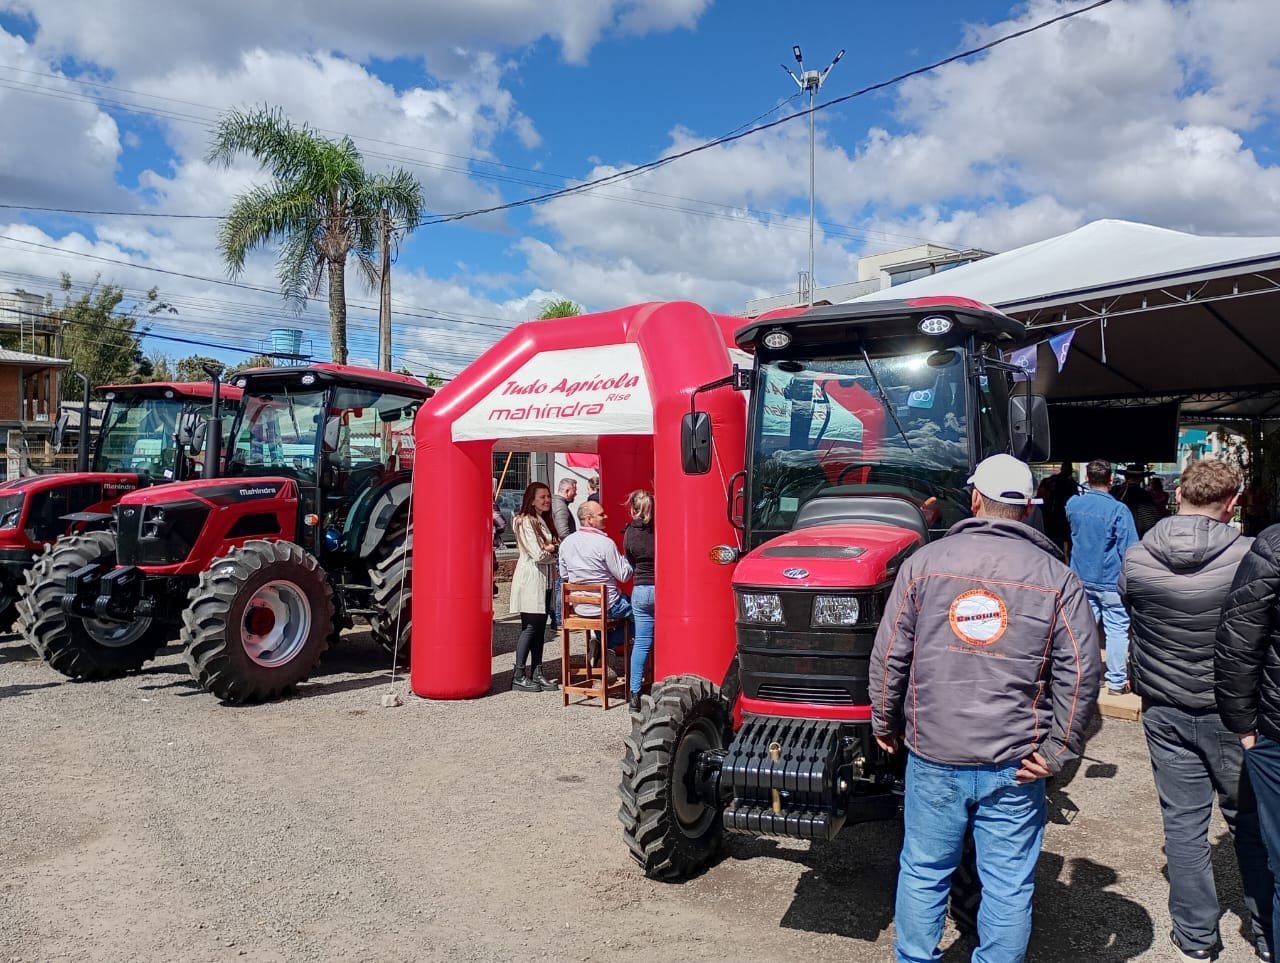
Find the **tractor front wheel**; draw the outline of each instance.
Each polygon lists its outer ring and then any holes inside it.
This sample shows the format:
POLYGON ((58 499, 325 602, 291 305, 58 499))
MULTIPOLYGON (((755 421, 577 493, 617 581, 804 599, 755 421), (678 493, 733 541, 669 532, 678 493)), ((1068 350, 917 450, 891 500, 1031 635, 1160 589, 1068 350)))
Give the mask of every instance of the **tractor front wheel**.
POLYGON ((409 666, 411 627, 412 560, 411 531, 399 536, 399 544, 375 564, 370 573, 374 614, 370 619, 372 634, 382 647, 395 656, 395 665, 402 667, 409 666))
POLYGON ((189 594, 190 605, 183 615, 182 641, 189 670, 201 686, 228 703, 252 703, 275 698, 307 679, 320 660, 334 625, 333 591, 318 561, 295 543, 255 539, 214 561, 189 594))
POLYGON ((65 537, 54 543, 38 558, 27 573, 17 601, 18 631, 50 666, 67 677, 75 679, 107 679, 140 669, 170 639, 170 627, 147 616, 128 622, 76 617, 62 611, 67 576, 86 565, 95 564, 106 570, 114 566, 116 559, 116 539, 111 533, 99 531, 65 537))
POLYGON ((726 749, 732 739, 730 711, 714 684, 695 676, 677 676, 657 686, 646 711, 633 719, 631 735, 626 739, 622 779, 618 790, 622 802, 619 813, 629 851, 650 878, 669 881, 685 879, 704 869, 714 856, 722 839, 722 802, 708 799, 698 766, 703 753, 726 749))

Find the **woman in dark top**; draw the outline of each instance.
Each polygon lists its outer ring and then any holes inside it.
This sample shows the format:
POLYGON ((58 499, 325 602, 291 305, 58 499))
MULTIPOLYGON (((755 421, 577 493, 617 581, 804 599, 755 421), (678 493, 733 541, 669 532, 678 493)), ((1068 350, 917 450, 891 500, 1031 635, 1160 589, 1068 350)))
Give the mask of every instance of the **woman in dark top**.
POLYGON ((631 520, 624 532, 624 554, 634 569, 631 601, 635 628, 629 675, 630 709, 634 712, 640 712, 640 691, 647 660, 653 645, 654 629, 654 546, 653 523, 654 501, 650 492, 636 489, 629 497, 631 520))

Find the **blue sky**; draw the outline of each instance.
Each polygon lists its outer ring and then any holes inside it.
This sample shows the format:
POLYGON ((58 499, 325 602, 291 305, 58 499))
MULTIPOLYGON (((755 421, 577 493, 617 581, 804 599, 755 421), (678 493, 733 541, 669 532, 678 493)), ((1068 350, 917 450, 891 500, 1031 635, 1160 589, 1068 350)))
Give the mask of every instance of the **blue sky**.
MULTIPOLYGON (((761 0, 483 0, 411 6, 396 0, 364 0, 358 20, 338 0, 313 0, 299 20, 290 0, 226 0, 217 7, 127 0, 0 0, 0 110, 20 136, 0 146, 0 205, 0 289, 52 290, 62 269, 86 284, 96 273, 137 293, 155 284, 180 310, 154 332, 210 342, 210 348, 148 338, 145 348, 176 358, 196 350, 237 360, 277 325, 301 326, 321 356, 328 351, 323 299, 295 319, 275 297, 271 254, 253 260, 236 288, 210 281, 227 277, 215 250, 216 216, 261 176, 246 162, 221 171, 203 163, 208 126, 223 108, 268 103, 327 132, 353 135, 372 168, 398 163, 422 178, 431 210, 449 212, 498 204, 640 164, 727 132, 776 107, 770 119, 794 113, 791 46, 800 43, 810 67, 823 67, 841 46, 848 51, 822 90, 826 100, 1084 5, 1080 2, 818 2, 800 7, 761 0), (134 212, 143 216, 41 214, 32 207, 134 212)), ((858 256, 924 242, 1002 250, 1072 229, 1097 217, 1122 217, 1205 234, 1274 234, 1280 187, 1276 155, 1280 6, 1269 0, 1119 0, 976 58, 818 115, 818 283, 852 280, 858 256)), ((643 300, 683 298, 738 312, 747 299, 792 288, 807 259, 808 128, 797 120, 587 195, 421 230, 405 242, 394 276, 397 363, 450 375, 550 298, 568 297, 595 311, 643 300)), ((372 294, 350 283, 353 361, 374 358, 372 294)))

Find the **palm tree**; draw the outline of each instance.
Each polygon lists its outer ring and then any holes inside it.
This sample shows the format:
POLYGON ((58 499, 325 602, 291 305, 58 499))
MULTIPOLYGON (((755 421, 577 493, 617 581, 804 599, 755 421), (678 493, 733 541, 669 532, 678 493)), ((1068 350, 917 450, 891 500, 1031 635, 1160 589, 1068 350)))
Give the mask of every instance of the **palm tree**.
POLYGON ((538 315, 537 320, 543 320, 579 316, 582 312, 582 307, 569 299, 548 300, 544 303, 542 312, 538 315))
POLYGON ((420 182, 405 170, 396 168, 385 174, 369 174, 364 168, 362 155, 348 136, 335 140, 324 137, 307 124, 295 125, 278 109, 263 108, 247 113, 232 111, 222 117, 214 132, 207 160, 227 166, 241 153, 254 157, 273 178, 269 184, 258 186, 236 198, 219 234, 219 247, 233 278, 241 273, 248 253, 273 241, 279 244, 277 271, 283 298, 300 309, 309 296, 316 296, 327 275, 332 355, 339 364, 347 361, 345 270, 348 257, 354 253, 361 272, 371 289, 380 276, 374 259, 379 247, 379 212, 385 208, 404 233, 418 227, 425 202, 420 182))

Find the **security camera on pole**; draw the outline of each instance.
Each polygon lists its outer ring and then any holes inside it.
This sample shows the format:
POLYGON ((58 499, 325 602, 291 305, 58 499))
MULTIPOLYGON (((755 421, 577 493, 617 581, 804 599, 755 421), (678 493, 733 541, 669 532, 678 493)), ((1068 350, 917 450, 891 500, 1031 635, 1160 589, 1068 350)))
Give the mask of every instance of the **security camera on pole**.
POLYGON ((810 199, 809 232, 809 252, 807 294, 807 302, 811 307, 813 303, 814 279, 815 194, 815 101, 816 95, 833 67, 841 60, 845 53, 844 48, 840 49, 828 66, 822 70, 805 70, 800 45, 793 45, 793 53, 800 70, 799 76, 783 63, 783 68, 792 78, 800 89, 809 93, 810 139, 809 189, 810 199))

